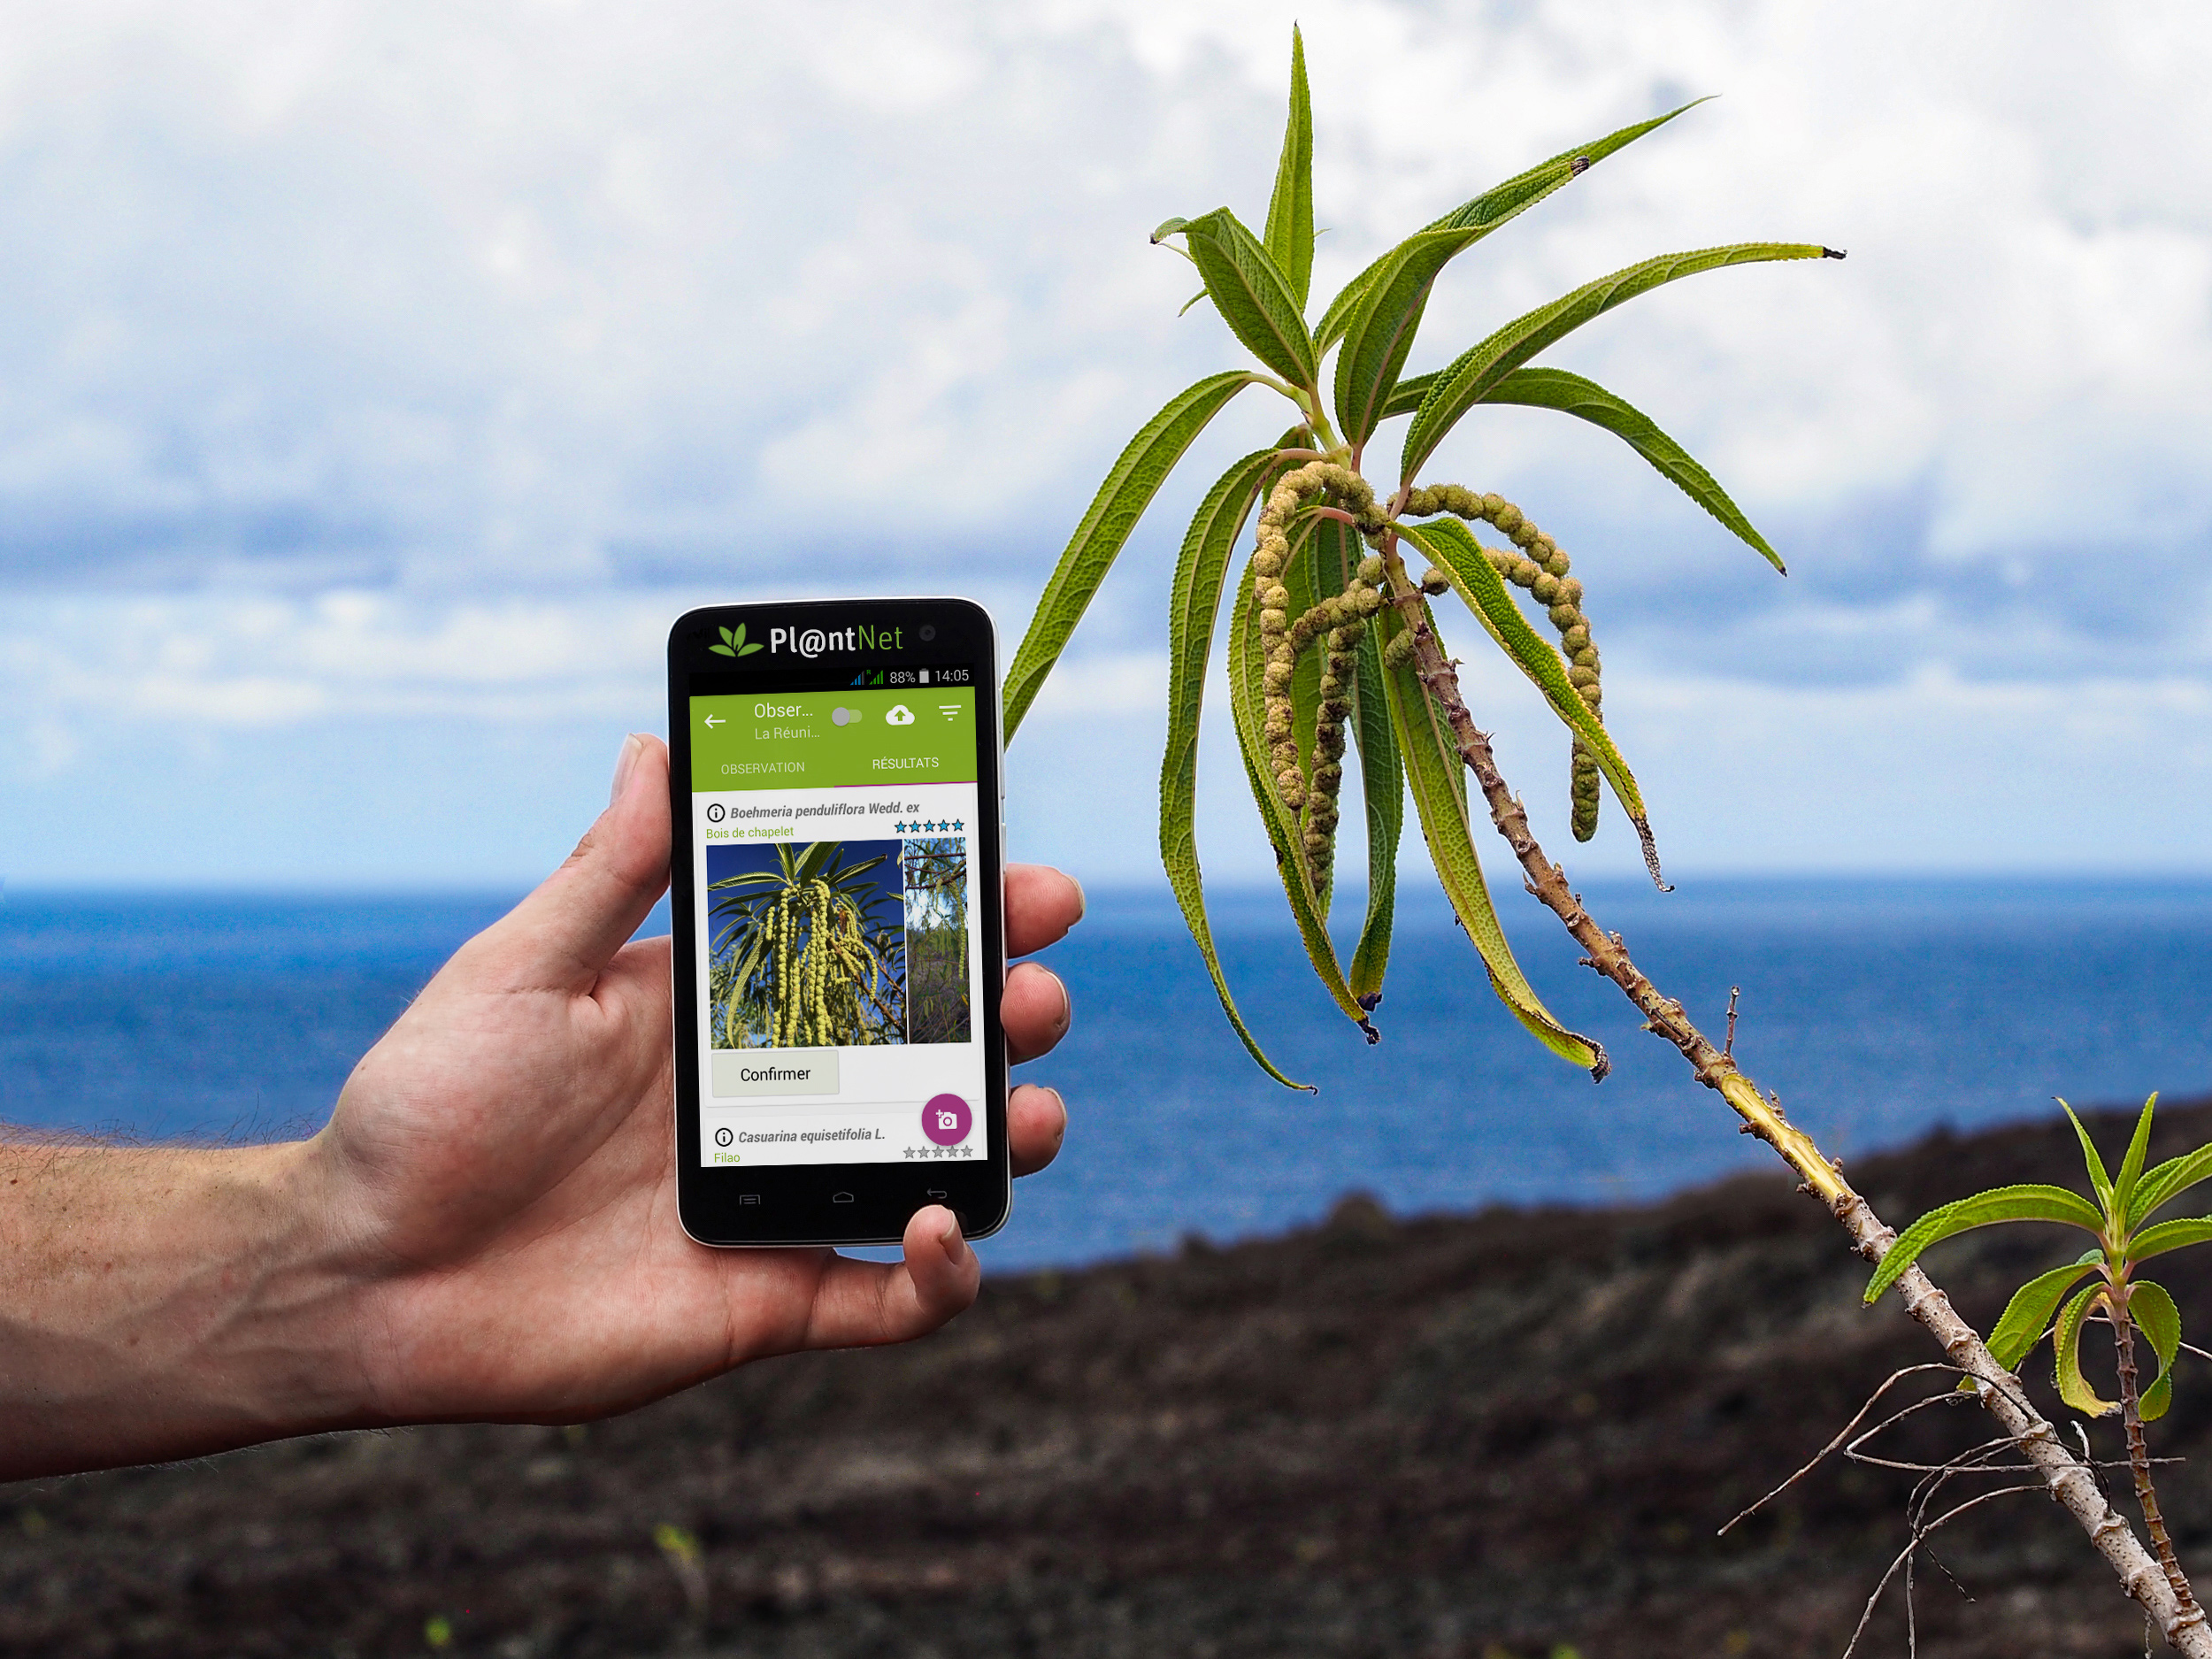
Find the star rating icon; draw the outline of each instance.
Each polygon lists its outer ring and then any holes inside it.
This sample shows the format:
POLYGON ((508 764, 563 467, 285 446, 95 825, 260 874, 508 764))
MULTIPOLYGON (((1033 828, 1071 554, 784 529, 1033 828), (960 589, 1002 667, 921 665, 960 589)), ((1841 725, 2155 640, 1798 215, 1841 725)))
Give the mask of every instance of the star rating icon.
POLYGON ((928 820, 925 821, 901 822, 895 825, 895 830, 901 835, 964 833, 964 820, 928 820))

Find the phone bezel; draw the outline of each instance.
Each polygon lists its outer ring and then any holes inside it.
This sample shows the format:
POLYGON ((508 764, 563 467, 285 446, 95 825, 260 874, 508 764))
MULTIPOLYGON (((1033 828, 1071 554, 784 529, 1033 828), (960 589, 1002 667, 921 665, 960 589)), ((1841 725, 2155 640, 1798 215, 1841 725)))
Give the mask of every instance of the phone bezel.
MULTIPOLYGON (((914 1211, 933 1202, 951 1207, 971 1240, 1002 1227, 1010 1207, 1010 1167, 1006 1130, 1007 1052, 995 990, 1005 975, 1002 795, 996 630, 987 611, 973 602, 950 596, 719 604, 687 611, 669 630, 668 670, 672 836, 671 901, 677 1188, 680 1224, 694 1240, 714 1247, 896 1245, 914 1211), (750 638, 765 641, 772 626, 833 630, 860 624, 908 627, 895 665, 970 664, 974 668, 978 813, 971 849, 972 925, 982 955, 983 1007, 978 1010, 984 1059, 987 1158, 941 1164, 845 1164, 725 1169, 699 1162, 701 1115, 696 977, 703 964, 696 926, 689 701, 697 676, 736 692, 808 689, 792 681, 834 678, 838 662, 826 661, 818 675, 785 663, 745 664, 711 652, 720 628, 747 626, 750 638), (918 639, 924 626, 936 630, 933 641, 918 639)), ((846 673, 881 663, 842 659, 846 673)))

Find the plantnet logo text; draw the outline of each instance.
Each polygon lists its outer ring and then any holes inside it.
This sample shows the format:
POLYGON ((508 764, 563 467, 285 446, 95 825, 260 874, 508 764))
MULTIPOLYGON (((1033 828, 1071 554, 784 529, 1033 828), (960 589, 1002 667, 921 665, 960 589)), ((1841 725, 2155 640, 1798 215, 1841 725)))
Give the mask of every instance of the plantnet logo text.
POLYGON ((860 625, 841 629, 770 627, 768 647, 770 654, 780 654, 787 650, 810 660, 826 653, 849 653, 870 651, 895 651, 902 649, 902 627, 860 625))

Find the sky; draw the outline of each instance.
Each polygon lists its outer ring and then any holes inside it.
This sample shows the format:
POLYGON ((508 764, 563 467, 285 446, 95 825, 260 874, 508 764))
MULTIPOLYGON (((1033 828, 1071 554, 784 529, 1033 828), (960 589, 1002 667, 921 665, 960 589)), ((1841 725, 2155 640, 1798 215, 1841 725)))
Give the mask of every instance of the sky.
MULTIPOLYGON (((1649 254, 1757 238, 1821 241, 1850 257, 1701 275, 1618 309, 1544 355, 1636 403, 1714 470, 1790 563, 1780 578, 1608 435, 1544 411, 1480 411, 1438 453, 1431 476, 1507 494, 1571 551, 1607 666, 1607 710, 1677 872, 2212 870, 2212 130, 2193 117, 2212 40, 2203 7, 1599 0, 1548 4, 1366 0, 754 4, 80 4, 0 9, 0 879, 15 885, 520 886, 559 858, 598 809, 624 732, 662 727, 661 636, 694 603, 822 594, 966 592, 993 607, 1010 653, 1052 562, 1125 439, 1182 386, 1245 359, 1152 226, 1225 204, 1256 226, 1274 174, 1294 14, 1305 30, 1317 127, 1317 301, 1396 238, 1527 164, 1698 96, 1719 96, 1596 167, 1449 269, 1409 367, 1434 367, 1519 311, 1649 254)), ((1286 424, 1256 392, 1220 417, 1145 520, 1009 757, 1010 848, 1106 883, 1152 880, 1168 580, 1182 519, 1219 467, 1286 424)), ((1618 812, 1587 849, 1567 841, 1565 741, 1528 687, 1449 618, 1476 709, 1555 850, 1601 875, 1638 864, 1618 812)), ((1225 730, 1203 749, 1201 844, 1213 879, 1261 880, 1270 867, 1225 730)))

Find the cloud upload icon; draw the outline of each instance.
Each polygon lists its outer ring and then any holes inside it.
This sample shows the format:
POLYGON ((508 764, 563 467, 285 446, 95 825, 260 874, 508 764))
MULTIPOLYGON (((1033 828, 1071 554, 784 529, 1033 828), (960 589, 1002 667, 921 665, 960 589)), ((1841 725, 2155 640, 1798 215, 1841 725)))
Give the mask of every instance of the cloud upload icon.
POLYGON ((914 724, 916 717, 903 703, 891 706, 885 717, 887 723, 895 726, 903 726, 914 724))

